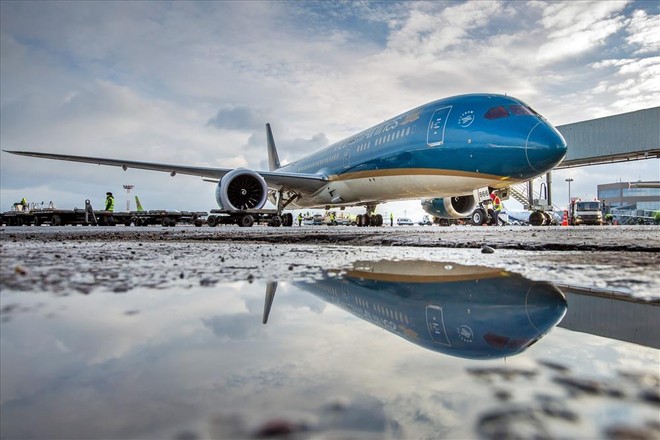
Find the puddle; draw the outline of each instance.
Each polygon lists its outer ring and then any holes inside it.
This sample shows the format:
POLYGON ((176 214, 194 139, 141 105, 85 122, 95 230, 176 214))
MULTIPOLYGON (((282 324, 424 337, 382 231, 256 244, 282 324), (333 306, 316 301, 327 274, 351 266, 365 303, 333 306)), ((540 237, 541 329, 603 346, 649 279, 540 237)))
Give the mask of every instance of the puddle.
POLYGON ((121 294, 101 291, 88 294, 57 295, 4 289, 0 294, 0 376, 2 383, 0 422, 1 438, 316 438, 320 437, 389 438, 615 437, 622 433, 648 439, 659 436, 659 351, 638 335, 656 330, 659 306, 626 299, 636 308, 622 309, 621 299, 530 280, 505 270, 443 262, 374 260, 357 262, 344 271, 324 271, 315 280, 289 281, 214 282, 185 288, 137 288, 121 294), (617 319, 616 310, 625 312, 625 319, 617 319))

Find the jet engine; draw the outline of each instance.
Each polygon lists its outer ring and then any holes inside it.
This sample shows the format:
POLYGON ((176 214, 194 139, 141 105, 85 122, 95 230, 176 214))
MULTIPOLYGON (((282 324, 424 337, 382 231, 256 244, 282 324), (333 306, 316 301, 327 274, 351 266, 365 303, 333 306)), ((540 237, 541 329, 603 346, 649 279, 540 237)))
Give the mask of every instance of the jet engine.
POLYGON ((254 171, 242 168, 237 168, 224 175, 216 188, 215 195, 217 203, 221 209, 233 210, 260 209, 265 205, 268 193, 268 187, 263 177, 254 171))
POLYGON ((422 206, 425 212, 439 218, 463 218, 470 217, 477 205, 474 195, 467 195, 465 196, 459 196, 440 198, 422 200, 422 206))

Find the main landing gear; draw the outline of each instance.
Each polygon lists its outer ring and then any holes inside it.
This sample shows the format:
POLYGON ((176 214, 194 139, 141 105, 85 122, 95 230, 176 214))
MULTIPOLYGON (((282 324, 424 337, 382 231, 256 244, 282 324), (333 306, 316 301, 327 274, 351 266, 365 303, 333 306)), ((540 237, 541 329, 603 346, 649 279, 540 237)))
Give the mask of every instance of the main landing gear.
POLYGON ((381 214, 374 214, 377 205, 366 205, 366 214, 356 216, 356 225, 360 227, 377 227, 383 225, 383 218, 381 214))

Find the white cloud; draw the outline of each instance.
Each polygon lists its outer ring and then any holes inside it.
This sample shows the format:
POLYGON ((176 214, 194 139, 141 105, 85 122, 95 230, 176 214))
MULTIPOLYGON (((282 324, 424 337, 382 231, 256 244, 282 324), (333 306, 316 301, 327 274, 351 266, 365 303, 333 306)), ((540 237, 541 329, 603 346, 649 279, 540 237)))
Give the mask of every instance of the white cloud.
POLYGON ((645 10, 636 10, 633 14, 629 22, 627 29, 629 34, 626 39, 629 44, 638 45, 638 49, 634 52, 639 54, 650 53, 657 53, 660 49, 660 15, 649 15, 645 10))
MULTIPOLYGON (((483 2, 443 3, 429 2, 322 4, 277 2, 81 4, 4 2, 2 6, 2 57, 0 81, 1 144, 3 149, 24 149, 213 166, 246 166, 260 169, 265 163, 264 123, 271 121, 282 160, 294 160, 316 146, 323 146, 427 101, 461 93, 482 92, 507 93, 525 100, 557 125, 657 105, 658 93, 657 15, 643 3, 607 2, 483 2)), ((82 200, 92 191, 114 184, 129 175, 90 166, 11 157, 2 153, 2 195, 10 188, 30 192, 31 183, 16 170, 30 167, 35 194, 41 184, 63 193, 75 181, 82 200)), ((173 179, 147 172, 131 178, 145 186, 155 185, 153 205, 176 202, 171 195, 194 187, 194 197, 181 197, 182 209, 211 209, 213 188, 184 176, 173 179), (169 196, 160 200, 158 190, 169 196)), ((3 211, 9 206, 2 196, 3 211)))
POLYGON ((548 32, 547 36, 548 42, 539 47, 538 60, 544 63, 553 62, 577 55, 604 45, 608 37, 614 34, 624 27, 626 19, 618 14, 626 6, 626 2, 610 1, 606 2, 595 1, 591 2, 552 2, 545 6, 541 23, 548 32))

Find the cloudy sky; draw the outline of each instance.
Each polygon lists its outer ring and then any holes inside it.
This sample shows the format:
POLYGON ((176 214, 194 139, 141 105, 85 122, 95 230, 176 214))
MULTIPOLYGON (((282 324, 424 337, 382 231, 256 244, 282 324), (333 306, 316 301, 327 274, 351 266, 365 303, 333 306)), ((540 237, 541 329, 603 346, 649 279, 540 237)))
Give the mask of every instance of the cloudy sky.
MULTIPOLYGON (((132 159, 205 166, 267 168, 264 123, 271 122, 281 160, 290 161, 416 106, 450 95, 478 92, 506 93, 526 101, 556 126, 660 105, 660 5, 657 1, 534 2, 173 2, 1 2, 0 141, 2 148, 132 159)), ((115 192, 118 207, 125 207, 124 184, 133 184, 145 208, 204 210, 215 208, 214 185, 194 177, 144 171, 25 158, 1 153, 0 201, 3 212, 22 197, 38 202, 53 200, 59 208, 82 207, 86 198, 100 209, 106 190, 115 192)), ((594 198, 597 184, 623 180, 660 180, 658 159, 623 165, 607 165, 554 172, 553 194, 558 205, 568 198, 565 178, 573 177, 572 195, 594 198)), ((418 202, 382 205, 381 211, 421 215, 418 202)))

